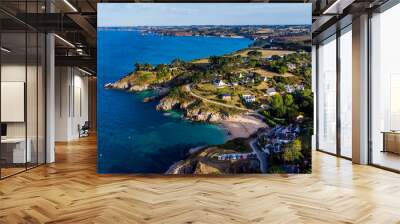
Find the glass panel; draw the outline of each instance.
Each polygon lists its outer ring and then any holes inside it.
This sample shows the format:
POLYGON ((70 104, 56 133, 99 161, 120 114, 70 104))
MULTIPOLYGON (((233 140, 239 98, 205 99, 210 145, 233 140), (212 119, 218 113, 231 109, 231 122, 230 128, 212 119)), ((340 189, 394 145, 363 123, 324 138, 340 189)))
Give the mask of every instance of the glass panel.
MULTIPOLYGON (((1 70, 1 104, 2 140, 0 146, 0 177, 2 178, 25 170, 29 168, 45 162, 45 67, 45 35, 37 32, 36 30, 31 30, 22 22, 15 20, 0 11, 0 20, 5 21, 0 23, 1 38, 1 56, 0 60, 1 70)), ((45 0, 38 1, 1 1, 0 6, 7 8, 7 10, 16 14, 21 13, 43 13, 45 10, 45 0)))
POLYGON ((38 164, 41 164, 45 163, 45 86, 45 61, 46 57, 45 50, 45 35, 40 33, 38 36, 39 39, 38 44, 38 164))
MULTIPOLYGON (((37 166, 38 161, 38 137, 37 139, 38 131, 38 68, 38 35, 36 31, 27 29, 27 34, 27 96, 26 102, 27 106, 27 143, 28 145, 27 150, 30 151, 27 167, 30 168, 37 166)), ((31 1, 27 2, 26 13, 38 13, 38 1, 31 1)), ((34 16, 31 20, 32 24, 38 21, 32 21, 38 18, 34 16)))
POLYGON ((336 36, 333 36, 319 46, 318 51, 318 148, 321 150, 336 154, 336 73, 336 36))
POLYGON ((400 94, 400 69, 398 57, 398 52, 400 52, 400 45, 398 41, 400 38, 400 33, 393 27, 398 27, 398 21, 400 21, 400 4, 380 14, 375 15, 372 19, 372 49, 371 99, 371 117, 372 163, 400 171, 400 105, 398 97, 400 94))
POLYGON ((352 157, 352 37, 351 26, 343 31, 340 40, 340 110, 341 132, 341 137, 340 135, 341 143, 341 155, 350 158, 352 157))
POLYGON ((8 176, 25 170, 26 161, 30 159, 30 151, 26 149, 26 132, 25 105, 26 83, 26 33, 22 32, 16 33, 1 33, 1 43, 2 47, 1 54, 1 108, 2 135, 1 144, 1 171, 2 177, 8 176))
POLYGON ((28 145, 27 149, 30 150, 28 162, 28 168, 36 166, 37 164, 38 152, 37 154, 38 146, 37 136, 38 128, 38 106, 37 108, 38 100, 38 90, 37 86, 38 74, 38 69, 37 65, 38 61, 38 51, 37 47, 38 43, 38 37, 36 32, 30 32, 26 34, 28 39, 27 44, 27 81, 27 97, 26 101, 27 105, 27 141, 28 145))

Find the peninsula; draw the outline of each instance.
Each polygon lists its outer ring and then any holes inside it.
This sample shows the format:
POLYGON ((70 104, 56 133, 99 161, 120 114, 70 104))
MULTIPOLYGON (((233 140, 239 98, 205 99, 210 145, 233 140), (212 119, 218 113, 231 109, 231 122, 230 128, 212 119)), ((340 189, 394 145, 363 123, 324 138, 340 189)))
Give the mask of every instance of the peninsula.
MULTIPOLYGON (((133 71, 115 82, 106 84, 104 88, 135 92, 150 90, 155 94, 143 101, 158 101, 156 109, 163 111, 178 110, 182 112, 184 118, 196 122, 203 122, 219 124, 226 128, 230 135, 230 140, 222 145, 206 146, 190 150, 187 158, 172 165, 166 173, 171 174, 254 173, 271 172, 269 173, 290 172, 296 169, 300 172, 309 172, 311 161, 303 162, 302 158, 310 158, 309 151, 312 129, 313 102, 311 88, 311 62, 310 53, 301 49, 296 50, 267 48, 256 46, 250 46, 244 49, 221 56, 212 56, 191 61, 184 61, 178 58, 167 64, 160 64, 156 65, 136 63, 133 71)), ((185 27, 183 30, 150 28, 140 28, 145 35, 151 32, 164 35, 183 35, 182 32, 187 32, 185 27)), ((229 33, 229 37, 239 37, 242 33, 229 33)), ((208 30, 208 35, 215 35, 216 30, 208 30)), ((199 35, 198 31, 184 34, 186 35, 199 35)), ((235 29, 225 29, 219 32, 230 32, 235 29)))

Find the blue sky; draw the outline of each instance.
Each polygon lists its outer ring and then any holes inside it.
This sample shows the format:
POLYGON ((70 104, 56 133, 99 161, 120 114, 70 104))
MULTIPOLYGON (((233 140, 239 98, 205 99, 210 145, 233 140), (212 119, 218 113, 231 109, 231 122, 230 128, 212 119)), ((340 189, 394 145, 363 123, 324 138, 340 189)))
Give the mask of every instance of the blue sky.
POLYGON ((301 24, 311 24, 311 4, 293 3, 202 3, 98 3, 98 27, 123 26, 139 26, 192 25, 270 25, 301 24))

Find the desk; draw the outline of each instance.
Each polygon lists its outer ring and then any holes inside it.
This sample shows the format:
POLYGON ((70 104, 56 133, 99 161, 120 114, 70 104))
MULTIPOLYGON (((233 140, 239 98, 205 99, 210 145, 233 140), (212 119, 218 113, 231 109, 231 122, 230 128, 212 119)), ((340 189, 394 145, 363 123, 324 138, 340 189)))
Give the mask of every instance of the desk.
POLYGON ((22 163, 31 162, 31 147, 32 143, 31 139, 27 138, 27 146, 25 151, 25 138, 4 138, 6 139, 1 139, 2 149, 2 158, 3 156, 3 152, 6 152, 6 156, 8 151, 9 152, 11 153, 8 153, 13 155, 8 156, 6 157, 10 157, 5 159, 7 160, 11 163, 18 164, 22 163), (11 149, 9 148, 12 147, 11 149))
POLYGON ((390 152, 398 154, 400 154, 400 133, 399 131, 393 132, 395 131, 385 131, 387 132, 382 132, 383 134, 383 151, 381 152, 390 152))

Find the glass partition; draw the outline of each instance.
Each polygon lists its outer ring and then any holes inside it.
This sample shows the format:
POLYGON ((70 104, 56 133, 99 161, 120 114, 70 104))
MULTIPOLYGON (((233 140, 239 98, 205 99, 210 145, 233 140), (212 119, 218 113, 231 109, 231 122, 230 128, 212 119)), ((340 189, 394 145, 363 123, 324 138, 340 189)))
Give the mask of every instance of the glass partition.
POLYGON ((319 45, 318 50, 318 88, 318 96, 317 98, 318 102, 317 106, 318 114, 318 122, 317 126, 318 130, 317 145, 317 149, 336 154, 336 138, 337 129, 336 120, 336 93, 337 95, 336 86, 337 73, 336 68, 336 36, 334 35, 319 45))
POLYGON ((372 37, 371 50, 371 74, 370 85, 371 89, 370 106, 370 119, 371 123, 370 127, 371 147, 371 162, 376 165, 396 170, 400 170, 400 101, 398 97, 400 94, 400 70, 398 53, 400 52, 400 34, 396 28, 400 19, 400 3, 384 12, 373 16, 371 20, 372 37))
POLYGON ((27 149, 27 145, 26 104, 26 91, 27 87, 26 82, 27 69, 26 64, 27 59, 26 36, 26 32, 20 32, 4 33, 1 34, 1 45, 2 49, 1 56, 1 125, 2 132, 1 141, 1 172, 2 178, 26 170, 26 162, 30 162, 31 155, 31 151, 27 149))
POLYGON ((38 141, 37 137, 38 131, 38 99, 38 90, 37 86, 38 82, 38 65, 37 67, 38 59, 38 51, 37 47, 38 43, 38 36, 36 32, 28 32, 27 35, 27 73, 27 96, 26 100, 27 122, 27 151, 30 151, 29 155, 30 157, 27 164, 28 169, 37 165, 37 159, 38 155, 37 151, 38 147, 38 141))
POLYGON ((352 31, 351 26, 349 26, 341 31, 340 42, 340 102, 340 155, 349 158, 353 157, 352 156, 352 31))
POLYGON ((45 163, 46 157, 45 152, 46 154, 45 147, 46 147, 45 142, 45 123, 46 125, 45 116, 45 112, 46 86, 45 82, 46 82, 45 74, 46 56, 45 47, 46 43, 45 34, 41 33, 38 33, 38 62, 37 67, 38 71, 37 82, 37 88, 38 92, 37 101, 38 102, 37 109, 37 125, 38 123, 37 144, 38 149, 37 151, 38 155, 37 156, 37 161, 39 165, 45 163))
MULTIPOLYGON (((46 54, 45 49, 46 40, 44 34, 22 22, 14 19, 8 15, 0 12, 0 20, 8 20, 7 24, 0 21, 0 45, 1 49, 0 66, 0 87, 1 91, 0 104, 1 137, 0 152, 0 177, 1 179, 37 166, 41 164, 45 163, 45 67, 46 54), (16 23, 11 25, 8 23, 16 23)), ((19 13, 27 12, 31 13, 42 12, 44 3, 43 1, 20 1, 17 5, 13 3, 11 6, 17 6, 19 13)), ((0 6, 3 6, 3 1, 0 6)))

